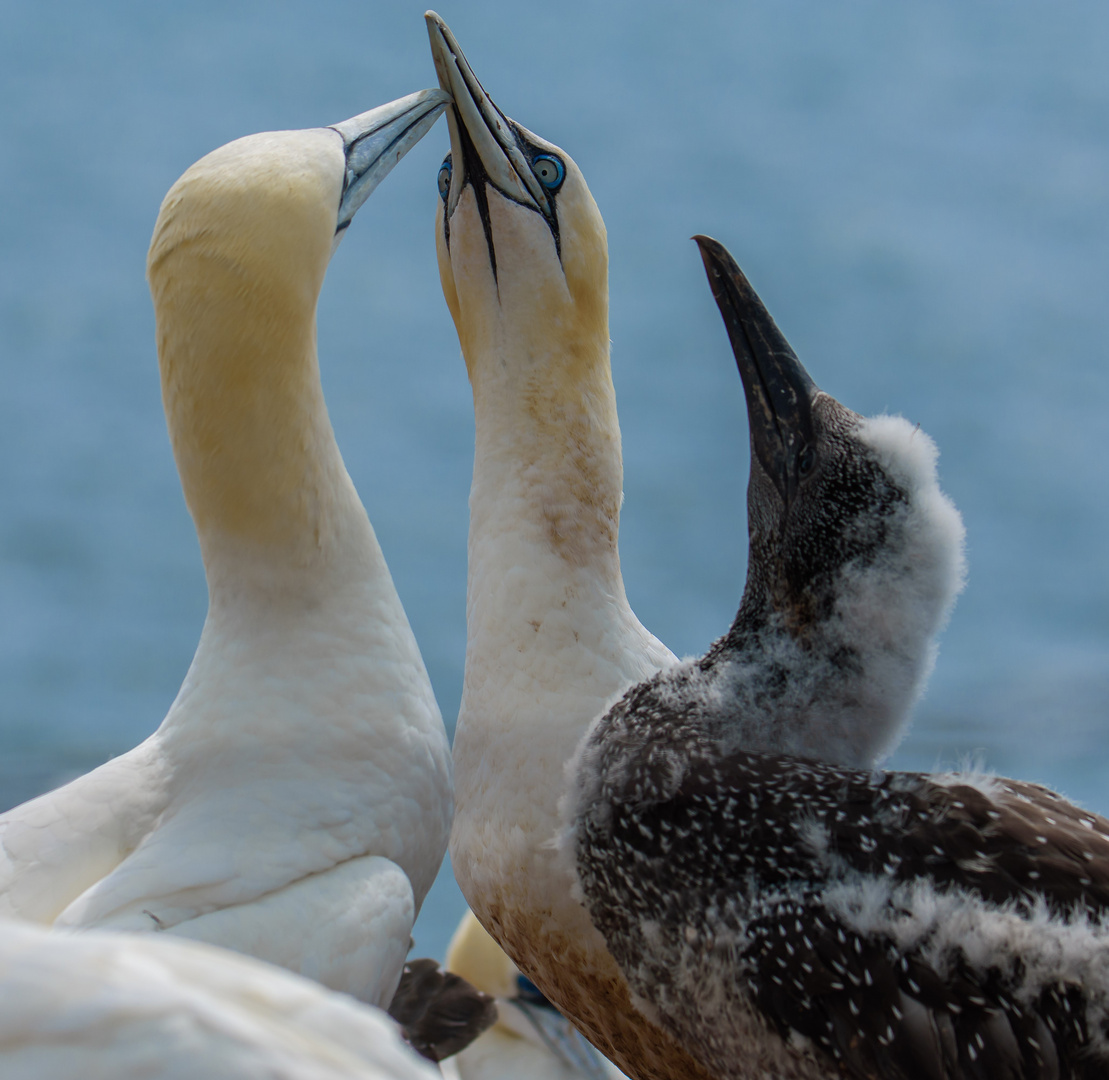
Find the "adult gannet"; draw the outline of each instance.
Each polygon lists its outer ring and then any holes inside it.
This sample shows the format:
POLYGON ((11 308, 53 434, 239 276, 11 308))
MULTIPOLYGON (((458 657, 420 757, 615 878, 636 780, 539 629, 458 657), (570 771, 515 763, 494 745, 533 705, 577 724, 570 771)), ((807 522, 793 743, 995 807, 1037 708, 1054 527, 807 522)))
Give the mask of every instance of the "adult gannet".
POLYGON ((153 735, 129 753, 0 817, 0 913, 56 926, 171 931, 267 959, 372 1003, 387 1006, 397 985, 416 913, 438 869, 447 841, 452 803, 449 746, 424 665, 369 521, 342 462, 323 401, 316 351, 315 307, 330 256, 358 207, 445 107, 446 94, 423 91, 327 128, 257 134, 232 142, 199 160, 170 188, 155 226, 148 263, 168 428, 187 503, 196 525, 209 587, 210 608, 193 662, 167 716, 153 735))
POLYGON ((397 1026, 381 1011, 274 966, 209 945, 162 936, 126 934, 95 930, 77 934, 51 931, 26 923, 0 919, 0 1074, 7 1080, 277 1080, 438 1080, 439 1071, 404 1044, 397 1026))
POLYGON ((959 517, 936 486, 933 443, 901 418, 863 419, 816 388, 727 251, 714 241, 698 238, 743 379, 751 422, 750 561, 744 598, 733 626, 706 654, 632 688, 589 732, 574 768, 575 793, 567 802, 568 847, 589 911, 628 979, 638 1005, 720 1078, 1091 1078, 1109 1075, 1109 823, 1037 785, 984 775, 887 773, 865 767, 904 713, 927 662, 927 644, 962 579, 959 517))
POLYGON ((523 1076, 532 1080, 621 1080, 624 1075, 596 1052, 535 988, 478 922, 472 912, 467 912, 451 940, 445 966, 497 1000, 498 1022, 449 1061, 459 1080, 517 1080, 523 1076))
POLYGON ((606 235, 603 221, 579 169, 566 153, 506 118, 488 98, 448 28, 433 11, 426 16, 439 82, 455 101, 447 114, 452 150, 440 169, 436 235, 442 290, 454 320, 473 390, 476 436, 469 542, 466 667, 454 746, 456 812, 451 844, 453 870, 475 915, 524 973, 604 1054, 633 1076, 706 1075, 670 1036, 646 1023, 628 1001, 625 980, 580 902, 571 893, 572 879, 554 850, 563 769, 587 727, 622 690, 674 661, 674 656, 637 621, 626 599, 616 545, 623 483, 620 438, 609 360, 606 235))

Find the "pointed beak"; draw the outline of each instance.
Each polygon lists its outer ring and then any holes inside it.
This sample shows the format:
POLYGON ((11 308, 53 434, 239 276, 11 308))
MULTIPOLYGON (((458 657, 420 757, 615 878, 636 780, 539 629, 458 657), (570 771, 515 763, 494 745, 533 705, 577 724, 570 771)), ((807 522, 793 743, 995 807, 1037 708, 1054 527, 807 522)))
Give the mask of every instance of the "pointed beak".
POLYGON ((545 1047, 564 1067, 567 1074, 579 1077, 583 1080, 609 1080, 610 1074, 605 1060, 573 1027, 570 1022, 548 1003, 536 1003, 517 997, 499 1002, 500 1022, 522 1038, 545 1047))
POLYGON ((498 108, 485 92, 445 22, 432 10, 425 14, 433 59, 441 88, 453 98, 454 106, 448 113, 452 158, 451 182, 446 207, 448 219, 454 212, 466 181, 489 183, 510 199, 542 213, 549 219, 554 215, 551 204, 517 141, 512 123, 498 108))
POLYGON ((742 271, 721 243, 699 234, 693 238, 699 246, 713 295, 723 318, 744 387, 751 434, 752 450, 788 505, 796 492, 804 453, 815 445, 811 401, 820 393, 742 271))
POLYGON ((337 235, 347 228, 354 215, 382 180, 431 127, 450 102, 449 94, 437 89, 427 89, 402 98, 331 126, 343 139, 346 158, 346 172, 336 231, 337 235))

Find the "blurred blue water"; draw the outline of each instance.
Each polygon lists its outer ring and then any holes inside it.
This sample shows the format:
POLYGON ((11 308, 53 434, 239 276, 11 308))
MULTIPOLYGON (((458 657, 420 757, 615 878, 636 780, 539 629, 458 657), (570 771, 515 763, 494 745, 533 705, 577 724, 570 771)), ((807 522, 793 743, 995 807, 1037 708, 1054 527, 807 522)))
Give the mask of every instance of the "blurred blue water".
MULTIPOLYGON (((490 93, 509 115, 570 151, 587 176, 610 230, 613 367, 624 433, 626 493, 621 546, 628 593, 641 619, 680 653, 700 652, 730 621, 743 583, 747 438, 738 379, 690 235, 707 231, 730 246, 820 385, 860 412, 899 411, 919 422, 941 445, 943 481, 967 519, 971 572, 925 701, 894 765, 927 768, 975 753, 994 769, 1049 783, 1102 812, 1109 812, 1109 468, 1106 463, 1109 303, 1109 8, 1099 3, 966 0, 915 5, 846 2, 534 4, 486 0, 442 9, 490 93)), ((0 10, 0 597, 0 805, 11 805, 131 747, 158 725, 187 667, 206 609, 202 567, 165 436, 143 259, 160 198, 182 170, 211 148, 250 131, 330 123, 434 82, 419 6, 394 3, 149 3, 2 0, 0 10)), ((466 509, 472 446, 471 402, 455 335, 439 291, 432 234, 436 171, 448 141, 441 122, 362 210, 331 267, 321 303, 319 353, 339 443, 377 529, 449 721, 457 711, 463 665, 466 509)), ((420 918, 418 948, 441 952, 462 905, 445 878, 420 918)))

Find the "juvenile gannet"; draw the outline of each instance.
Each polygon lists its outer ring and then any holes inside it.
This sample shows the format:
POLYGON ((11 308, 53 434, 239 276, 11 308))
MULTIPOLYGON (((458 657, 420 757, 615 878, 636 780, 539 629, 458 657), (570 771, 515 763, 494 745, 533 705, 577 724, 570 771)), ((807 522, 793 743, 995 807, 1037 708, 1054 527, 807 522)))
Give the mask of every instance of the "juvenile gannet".
POLYGON ((449 1061, 459 1080, 577 1080, 621 1080, 624 1075, 595 1051, 522 974, 471 913, 467 912, 451 940, 446 959, 446 967, 497 1000, 498 1022, 449 1061))
POLYGON ((962 531, 956 512, 936 487, 933 443, 901 418, 864 419, 816 388, 729 254, 714 241, 697 238, 743 377, 751 423, 750 560, 744 598, 732 628, 706 653, 631 689, 589 732, 575 765, 567 844, 587 905, 643 1011, 668 1030, 718 1078, 1088 1078, 1109 1076, 1109 824, 1037 785, 978 774, 885 773, 867 767, 900 723, 927 666, 929 642, 961 580, 962 531))
POLYGON ((51 931, 29 924, 0 919, 0 1074, 7 1080, 251 1080, 439 1080, 439 1071, 403 1043, 397 1025, 383 1012, 272 965, 207 945, 163 936, 125 934, 95 930, 76 934, 51 931))
POLYGON ((436 235, 442 290, 454 320, 474 394, 476 441, 470 511, 466 672, 454 748, 456 812, 451 844, 452 867, 473 912, 526 976, 613 1062, 638 1076, 705 1075, 672 1038, 645 1022, 628 1001, 624 979, 572 888, 554 847, 564 767, 587 727, 622 690, 674 661, 673 655, 639 623, 627 602, 616 545, 623 483, 620 437, 609 359, 606 232, 601 216, 578 167, 567 154, 504 116, 487 96, 446 25, 431 11, 426 17, 439 82, 455 101, 447 114, 452 150, 440 169, 436 235))
POLYGON ((161 727, 140 746, 60 789, 15 808, 0 818, 0 913, 54 926, 171 931, 267 959, 375 1004, 388 1005, 397 986, 415 916, 445 853, 452 805, 449 746, 427 673, 369 521, 342 462, 323 399, 316 352, 316 304, 330 256, 357 208, 442 111, 447 95, 430 89, 327 128, 254 134, 213 151, 186 171, 164 198, 148 259, 167 424, 186 499, 197 529, 209 587, 209 611, 192 665, 161 727))

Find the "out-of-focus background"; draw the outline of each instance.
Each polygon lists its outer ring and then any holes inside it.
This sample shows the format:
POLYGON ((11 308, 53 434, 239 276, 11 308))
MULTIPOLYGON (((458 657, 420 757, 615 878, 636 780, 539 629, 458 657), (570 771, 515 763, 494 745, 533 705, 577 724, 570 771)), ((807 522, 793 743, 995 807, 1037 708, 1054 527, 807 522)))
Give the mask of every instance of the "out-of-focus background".
MULTIPOLYGON (((747 432, 739 380, 690 235, 705 231, 729 245, 819 384, 858 412, 903 412, 939 442, 943 482, 967 520, 970 573, 926 697, 892 765, 924 769, 978 755, 987 767, 1048 783, 1103 813, 1109 811, 1109 362, 1109 7, 1099 1, 945 0, 902 6, 871 0, 759 0, 747 3, 454 2, 441 9, 488 91, 509 116, 568 150, 584 171, 609 226, 614 374, 624 435, 626 495, 621 544, 628 595, 643 622, 682 655, 700 652, 732 619, 744 579, 747 432)), ((207 606, 202 567, 165 433, 143 260, 162 194, 190 163, 225 141, 259 130, 326 125, 435 82, 420 6, 394 2, 191 2, 0 0, 0 690, 0 809, 35 795, 133 746, 158 726, 190 661, 207 606)), ((450 726, 458 708, 464 655, 465 550, 473 417, 463 363, 439 287, 432 240, 437 168, 449 144, 443 120, 362 208, 328 272, 319 317, 322 375, 339 441, 388 558, 450 726)), ((441 954, 463 902, 445 873, 417 925, 417 950, 441 954)))

